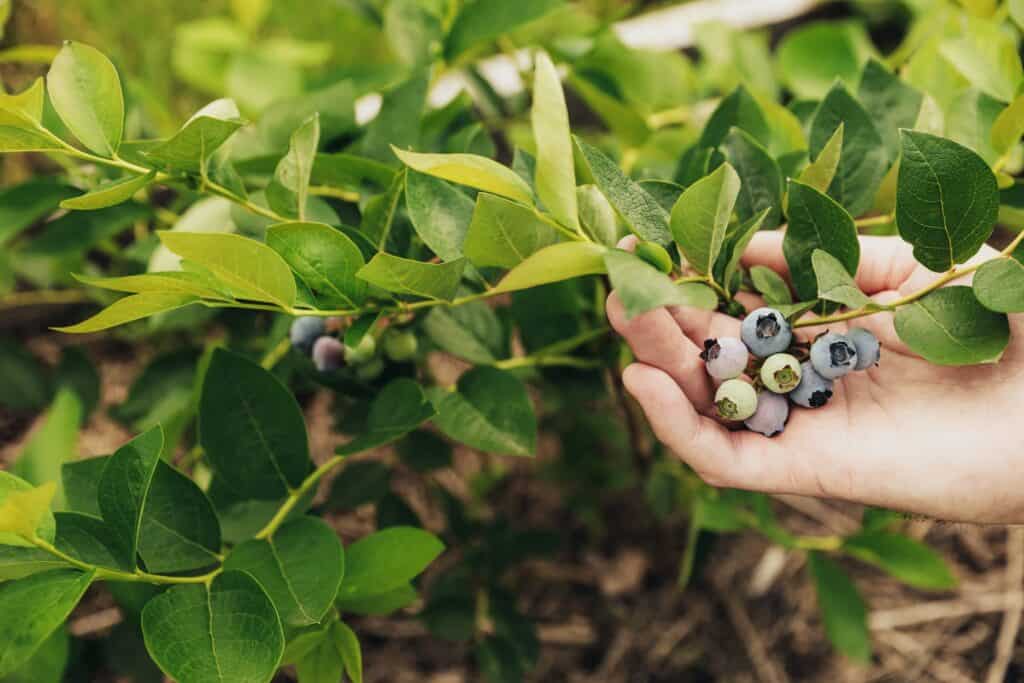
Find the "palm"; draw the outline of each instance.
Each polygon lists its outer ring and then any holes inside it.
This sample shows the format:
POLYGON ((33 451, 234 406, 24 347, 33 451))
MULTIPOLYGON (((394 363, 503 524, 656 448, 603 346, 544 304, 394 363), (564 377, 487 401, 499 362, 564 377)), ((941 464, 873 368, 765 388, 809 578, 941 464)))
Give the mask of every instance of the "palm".
MULTIPOLYGON (((696 355, 705 338, 738 335, 738 320, 725 315, 692 310, 655 311, 626 322, 617 301, 609 302, 609 318, 630 343, 640 363, 626 371, 626 384, 645 410, 659 438, 676 451, 713 485, 841 498, 951 518, 996 521, 1022 515, 1024 504, 1013 473, 1019 445, 995 427, 994 418, 1024 419, 1024 408, 1017 407, 1024 388, 1024 334, 1012 335, 1010 347, 999 364, 951 368, 933 365, 910 352, 896 335, 891 314, 878 314, 850 322, 872 330, 884 345, 881 365, 838 380, 831 403, 819 410, 794 409, 784 434, 771 439, 747 431, 731 431, 712 417, 714 386, 696 355), (987 492, 979 496, 978 484, 983 482, 987 492), (977 481, 979 473, 991 475, 982 482, 977 481)), ((919 267, 901 241, 888 239, 865 242, 865 258, 857 283, 881 302, 894 299, 927 284, 936 275, 919 267)), ((785 272, 776 234, 758 238, 750 250, 751 261, 785 272)), ((808 327, 797 331, 807 341, 826 328, 808 327)), ((761 304, 758 298, 743 294, 747 308, 761 304)), ((836 333, 849 329, 846 323, 828 325, 836 333)))

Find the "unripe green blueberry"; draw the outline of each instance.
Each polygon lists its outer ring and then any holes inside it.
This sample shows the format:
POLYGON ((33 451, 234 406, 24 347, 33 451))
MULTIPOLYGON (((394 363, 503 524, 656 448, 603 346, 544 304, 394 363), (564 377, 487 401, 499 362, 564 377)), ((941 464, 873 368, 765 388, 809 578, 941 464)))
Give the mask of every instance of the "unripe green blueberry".
POLYGON ((798 386, 801 378, 801 369, 800 362, 792 355, 785 353, 779 353, 768 357, 763 363, 760 373, 761 381, 769 391, 781 394, 789 393, 798 386))
POLYGON ((396 362, 401 362, 406 361, 412 358, 416 355, 418 348, 418 342, 416 336, 411 330, 395 329, 391 329, 385 335, 383 342, 384 352, 390 359, 396 362))
POLYGON ((750 417, 756 412, 757 404, 757 395, 753 385, 738 379, 730 379, 720 385, 715 395, 715 402, 719 415, 727 420, 740 421, 745 420, 750 417))
POLYGON ((345 346, 345 358, 348 364, 353 365, 359 365, 368 362, 373 359, 376 352, 376 343, 371 334, 365 334, 356 347, 345 346))
POLYGON ((670 273, 673 268, 673 263, 671 258, 667 251, 661 246, 653 242, 641 242, 636 245, 635 254, 648 263, 664 273, 670 273))
POLYGON ((356 367, 356 376, 362 381, 369 382, 375 379, 381 375, 384 369, 384 363, 382 359, 378 357, 356 367))

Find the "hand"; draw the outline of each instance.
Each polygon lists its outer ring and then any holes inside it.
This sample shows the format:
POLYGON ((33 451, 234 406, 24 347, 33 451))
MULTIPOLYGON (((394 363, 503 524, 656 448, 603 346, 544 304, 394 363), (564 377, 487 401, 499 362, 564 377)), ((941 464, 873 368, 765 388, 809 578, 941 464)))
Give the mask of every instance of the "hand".
MULTIPOLYGON (((607 303, 610 323, 629 343, 637 360, 622 374, 625 387, 643 408, 657 437, 713 486, 841 499, 953 520, 987 523, 1024 523, 1024 315, 1010 315, 1011 341, 1000 363, 954 368, 933 365, 912 353, 896 336, 892 313, 884 312, 827 327, 837 333, 856 325, 871 330, 883 344, 880 365, 839 379, 829 405, 813 411, 794 406, 785 432, 771 439, 745 430, 732 431, 714 416, 714 385, 698 355, 706 338, 739 335, 739 321, 725 314, 688 308, 658 309, 628 320, 614 292, 607 303)), ((862 237, 857 284, 872 298, 885 303, 920 289, 939 276, 916 263, 909 245, 894 237, 862 237)), ((764 265, 786 275, 780 232, 759 232, 744 255, 745 266, 764 265)), ((742 294, 737 297, 750 310, 764 304, 754 295, 742 294)), ((811 327, 797 329, 797 336, 808 341, 825 328, 811 327)), ((986 247, 977 259, 988 259, 996 252, 986 247)), ((630 249, 636 242, 628 237, 619 246, 630 249)))

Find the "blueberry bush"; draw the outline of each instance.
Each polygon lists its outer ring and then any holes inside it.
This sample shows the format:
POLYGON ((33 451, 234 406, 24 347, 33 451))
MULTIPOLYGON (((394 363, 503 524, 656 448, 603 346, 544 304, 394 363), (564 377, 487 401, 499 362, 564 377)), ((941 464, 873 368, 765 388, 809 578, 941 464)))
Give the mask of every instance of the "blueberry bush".
POLYGON ((800 23, 778 37, 704 25, 692 52, 661 52, 628 47, 611 28, 632 6, 552 0, 354 0, 349 3, 387 42, 389 56, 373 71, 326 70, 323 45, 262 37, 268 2, 235 0, 232 14, 178 32, 173 67, 194 90, 215 97, 167 135, 156 135, 142 88, 123 88, 124 76, 98 47, 74 41, 23 58, 45 72, 14 93, 0 95, 0 151, 36 160, 0 193, 0 307, 69 302, 84 314, 56 329, 69 334, 105 333, 127 344, 159 348, 111 416, 138 434, 106 458, 72 459, 67 445, 98 402, 96 369, 71 347, 51 369, 9 339, 0 342, 1 403, 18 414, 47 409, 44 425, 0 478, 0 680, 58 681, 69 653, 64 623, 91 585, 106 585, 157 668, 181 683, 267 682, 288 665, 302 683, 363 680, 360 634, 349 622, 414 606, 427 629, 438 638, 469 644, 481 675, 496 683, 528 678, 540 652, 536 627, 516 602, 512 567, 558 550, 558 532, 486 513, 487 497, 502 486, 506 459, 551 454, 543 470, 562 487, 567 508, 600 536, 600 498, 610 490, 633 487, 659 519, 684 513, 690 530, 678 577, 683 591, 699 563, 699 537, 751 529, 807 557, 828 637, 855 661, 871 658, 865 603, 838 558, 861 560, 921 590, 949 588, 956 579, 937 553, 901 532, 901 516, 873 508, 848 536, 799 536, 778 523, 769 496, 714 488, 643 435, 617 379, 630 353, 606 326, 605 299, 614 288, 630 317, 667 305, 721 310, 745 319, 743 339, 710 340, 704 353, 722 414, 768 436, 821 408, 846 372, 873 367, 880 350, 869 333, 806 339, 800 328, 890 314, 905 345, 933 364, 996 363, 1010 338, 1006 313, 1024 312, 1024 200, 1016 176, 1024 167, 1020 3, 915 0, 891 4, 890 30, 875 43, 866 18, 800 23), (861 232, 910 242, 917 260, 941 278, 884 306, 855 285, 861 232), (300 401, 315 391, 331 394, 336 431, 351 437, 328 459, 314 464, 300 401), (453 445, 497 456, 461 498, 428 477, 451 463, 453 445), (758 230, 783 230, 788 279, 767 268, 740 265, 746 246, 758 230), (397 470, 420 476, 444 515, 429 527, 389 485, 397 470), (379 530, 345 547, 325 520, 372 503, 379 530), (498 92, 479 64, 499 52, 518 64, 526 92, 498 92), (433 84, 455 73, 466 87, 443 104, 430 98, 433 84), (357 100, 382 91, 379 113, 356 117, 357 100), (756 291, 770 308, 748 314, 735 296, 756 291), (453 384, 436 367, 439 356, 461 368, 453 384), (386 448, 391 458, 350 460, 351 456, 386 448), (1002 249, 990 259, 973 259, 989 241, 1002 249), (616 248, 626 234, 639 238, 635 250, 616 248))

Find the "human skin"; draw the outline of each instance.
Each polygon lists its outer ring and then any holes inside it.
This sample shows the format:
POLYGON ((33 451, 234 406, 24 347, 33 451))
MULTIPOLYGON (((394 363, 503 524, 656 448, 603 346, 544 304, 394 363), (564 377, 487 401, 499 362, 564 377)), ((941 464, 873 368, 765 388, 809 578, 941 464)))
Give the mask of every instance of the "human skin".
MULTIPOLYGON (((856 325, 872 331, 882 343, 881 364, 836 380, 832 401, 816 411, 794 406, 785 432, 773 438, 725 425, 714 416, 715 381, 707 375, 699 354, 706 338, 739 335, 739 320, 724 314, 683 307, 657 309, 627 320, 617 296, 612 292, 607 307, 610 323, 632 348, 636 361, 623 371, 623 384, 643 409, 657 437, 711 485, 773 493, 786 493, 846 500, 949 520, 980 523, 1024 523, 1024 314, 1009 316, 1011 339, 999 363, 959 367, 940 367, 915 356, 896 335, 892 313, 883 312, 826 327, 838 334, 856 325)), ((856 281, 865 293, 883 303, 915 292, 941 276, 916 263, 910 245, 895 237, 863 237, 856 281)), ((763 265, 787 276, 780 232, 760 232, 751 243, 743 259, 744 266, 763 265)), ((827 328, 807 327, 796 330, 798 340, 810 340, 827 328)), ((737 297, 749 310, 765 304, 755 295, 742 294, 737 297)), ((975 260, 989 259, 997 253, 987 247, 975 260)), ((626 238, 619 246, 631 250, 636 238, 626 238)))

